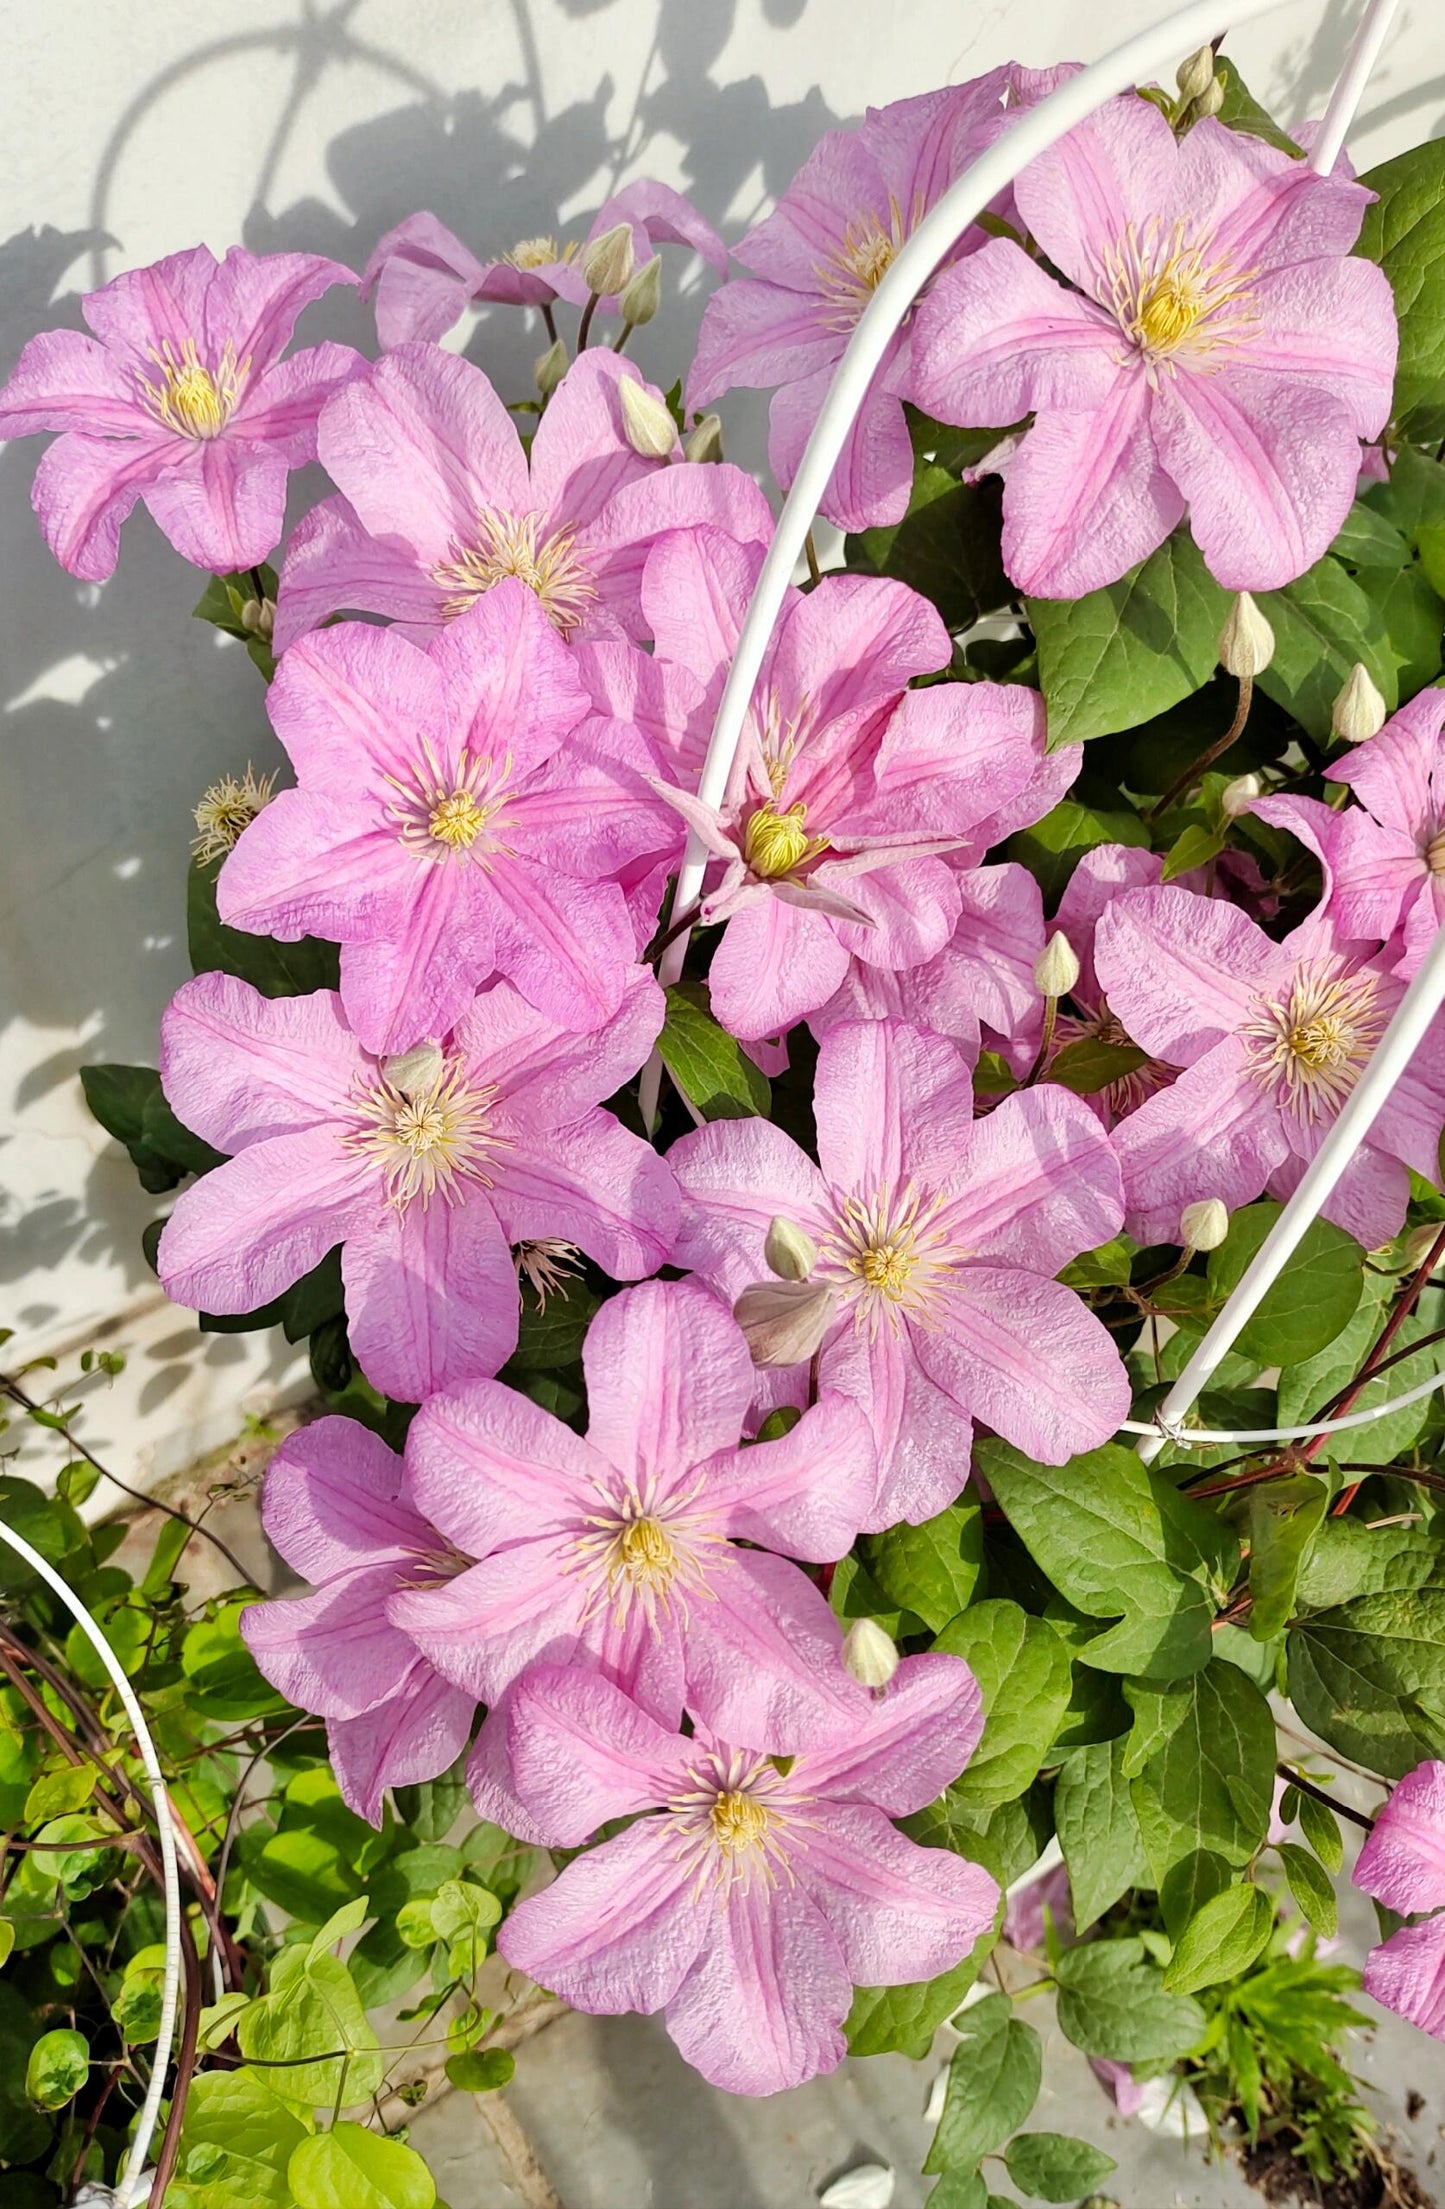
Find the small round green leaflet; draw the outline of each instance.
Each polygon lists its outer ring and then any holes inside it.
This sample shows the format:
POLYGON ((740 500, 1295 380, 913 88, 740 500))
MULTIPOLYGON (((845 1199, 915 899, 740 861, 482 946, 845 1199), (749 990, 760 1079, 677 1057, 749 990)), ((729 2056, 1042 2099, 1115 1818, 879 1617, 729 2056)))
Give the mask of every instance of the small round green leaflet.
POLYGON ((496 2091, 509 2083, 515 2071, 515 2061, 510 2051, 502 2049, 485 2049, 465 2052, 449 2057, 445 2065, 445 2076, 454 2087, 475 2093, 496 2091))
POLYGON ((26 2070, 26 2091, 31 2101, 46 2109, 59 2109, 71 2101, 88 2077, 90 2060, 87 2042, 78 2031, 62 2028, 45 2033, 33 2044, 26 2070))
POLYGON ((287 2175, 296 2209, 434 2209, 437 2191, 423 2158, 403 2142, 375 2133, 360 2125, 341 2120, 326 2131, 303 2140, 291 2154, 287 2175))

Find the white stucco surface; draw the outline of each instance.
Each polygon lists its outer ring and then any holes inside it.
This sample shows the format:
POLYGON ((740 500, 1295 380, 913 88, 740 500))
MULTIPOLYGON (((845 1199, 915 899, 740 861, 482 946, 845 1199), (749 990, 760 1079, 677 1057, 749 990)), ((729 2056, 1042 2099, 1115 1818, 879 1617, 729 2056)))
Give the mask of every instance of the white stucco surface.
MULTIPOLYGON (((78 320, 77 296, 119 271, 193 243, 320 249, 359 268, 381 231, 417 207, 431 207, 478 248, 568 226, 622 180, 650 171, 679 186, 731 237, 767 206, 824 129, 864 108, 1016 57, 1035 64, 1094 55, 1161 12, 1157 0, 1086 9, 1053 0, 545 0, 266 0, 240 11, 4 3, 0 117, 0 373, 37 329, 78 320)), ((9 1357, 78 1342, 103 1325, 134 1352, 131 1372, 87 1429, 134 1463, 176 1464, 295 1378, 295 1363, 264 1338, 196 1338, 184 1316, 164 1308, 140 1254, 139 1229, 158 1207, 85 1113, 75 1070, 88 1059, 153 1061, 159 1012, 186 970, 182 900, 191 805, 218 773, 278 764, 255 671, 187 614, 202 585, 139 511, 126 526, 117 576, 102 588, 77 584, 49 561, 27 503, 38 442, 0 449, 0 1324, 18 1329, 9 1357)), ((1254 89, 1290 120, 1319 112, 1356 16, 1356 0, 1304 0, 1229 42, 1254 89)), ((1407 0, 1351 144, 1364 166, 1445 124, 1445 10, 1407 0)), ((456 337, 506 388, 523 392, 539 341, 528 317, 496 308, 456 337)), ((701 307, 697 288, 669 305, 635 350, 645 366, 676 374, 701 307)), ((369 342, 369 316, 339 295, 309 312, 301 334, 369 342)), ((732 457, 760 464, 764 403, 744 396, 724 406, 732 457)), ((297 478, 293 512, 320 494, 315 478, 297 478)))

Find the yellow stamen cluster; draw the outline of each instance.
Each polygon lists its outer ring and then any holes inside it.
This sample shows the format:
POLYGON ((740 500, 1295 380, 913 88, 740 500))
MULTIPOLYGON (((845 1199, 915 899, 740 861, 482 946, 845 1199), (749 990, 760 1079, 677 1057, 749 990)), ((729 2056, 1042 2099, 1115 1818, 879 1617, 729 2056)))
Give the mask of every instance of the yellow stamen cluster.
POLYGON ((453 544, 451 556, 433 570, 433 579, 447 594, 441 609, 444 622, 458 617, 499 581, 516 578, 534 592, 554 627, 566 637, 582 624, 598 592, 587 565, 574 550, 575 531, 564 526, 543 539, 537 513, 513 514, 491 509, 478 516, 476 537, 470 545, 453 544))
POLYGON ((718 1795, 712 1803, 709 1815, 714 1837, 721 1848, 733 1854, 762 1845, 774 1820, 768 1806, 749 1794, 738 1791, 729 1791, 718 1795))
POLYGON ((208 788, 193 811, 197 833, 192 843, 192 854, 201 866, 231 851, 245 829, 271 799, 274 775, 256 777, 249 763, 242 777, 226 776, 208 788))
POLYGON ((1353 1089, 1386 1026, 1386 1014, 1378 1004, 1378 979, 1369 972, 1349 972, 1340 961, 1306 961, 1297 969, 1283 998, 1260 1002, 1242 1032, 1250 1072, 1274 1092, 1282 1108, 1307 1124, 1337 1113, 1353 1089))
POLYGON ((663 1593, 670 1587, 679 1569, 677 1553, 664 1527, 656 1518, 646 1516, 626 1522, 616 1539, 614 1575, 624 1575, 635 1584, 645 1584, 663 1593))
POLYGON ((1141 228, 1130 222, 1120 243, 1105 255, 1102 300, 1114 313, 1128 339, 1153 365, 1166 364, 1184 354, 1196 368, 1234 342, 1254 323, 1251 287, 1256 271, 1232 267, 1226 260, 1207 260, 1207 242, 1191 241, 1182 220, 1166 230, 1153 219, 1141 228))
POLYGON ((402 842, 420 859, 438 864, 466 860, 485 865, 490 856, 508 849, 500 840, 512 765, 510 753, 499 762, 463 747, 453 768, 444 768, 429 738, 420 739, 420 755, 409 775, 388 775, 386 779, 397 794, 388 809, 402 842))
POLYGON ((228 340, 214 369, 201 362, 194 339, 185 339, 178 352, 169 339, 149 353, 160 372, 160 382, 138 372, 142 398, 150 411, 172 432, 192 440, 208 441, 222 432, 240 396, 250 365, 249 359, 237 363, 232 343, 228 340))
POLYGON ((485 825, 487 814, 470 790, 460 789, 445 797, 431 809, 428 819, 428 831, 433 838, 456 850, 469 850, 485 825))
POLYGON ((848 222, 836 246, 813 269, 821 291, 836 308, 827 326, 838 332, 850 331, 924 210, 920 196, 906 217, 896 198, 890 195, 887 227, 874 209, 863 210, 848 222))
POLYGON ((751 871, 761 879, 774 880, 793 874, 799 867, 829 847, 827 837, 810 837, 805 826, 806 808, 800 801, 780 813, 771 805, 765 804, 755 809, 749 817, 744 832, 744 856, 751 871))
POLYGON ((556 239, 550 235, 540 235, 519 241, 512 249, 501 256, 503 262, 522 271, 532 271, 573 257, 577 250, 575 242, 570 242, 560 248, 556 239))
POLYGON ((473 1081, 459 1060, 444 1061, 434 1079, 424 1087, 403 1090, 379 1071, 375 1081, 363 1084, 355 1100, 356 1125, 345 1139, 347 1148, 381 1163, 387 1201, 401 1211, 419 1196, 424 1208, 438 1192, 448 1205, 461 1199, 467 1180, 485 1187, 492 1185, 486 1168, 501 1139, 491 1132, 488 1114, 497 1094, 491 1086, 473 1081))
POLYGON ((941 1218, 941 1199, 921 1195, 906 1184, 896 1194, 885 1186, 866 1199, 853 1195, 839 1200, 832 1228, 823 1241, 817 1276, 836 1284, 841 1298, 851 1298, 856 1323, 871 1334, 882 1324, 896 1329, 903 1317, 927 1327, 936 1322, 939 1281, 954 1259, 941 1218))

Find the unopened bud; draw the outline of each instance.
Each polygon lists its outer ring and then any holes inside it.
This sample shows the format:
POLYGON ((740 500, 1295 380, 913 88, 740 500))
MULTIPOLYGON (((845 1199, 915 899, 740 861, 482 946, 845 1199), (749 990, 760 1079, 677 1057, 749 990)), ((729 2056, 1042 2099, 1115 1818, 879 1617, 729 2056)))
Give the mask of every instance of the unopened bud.
POLYGON ((626 376, 618 386, 624 431, 630 447, 642 457, 653 460, 668 459, 675 450, 677 439, 676 425, 666 403, 647 386, 626 376))
POLYGON ((780 1216, 773 1219, 768 1230, 764 1248, 765 1260, 771 1272, 782 1280, 801 1282, 808 1279, 817 1263, 819 1252, 814 1240, 796 1223, 780 1216))
POLYGON ((1333 705, 1331 715, 1332 733, 1336 738, 1351 744, 1363 743, 1379 733, 1387 718, 1385 700, 1364 665, 1356 661, 1333 705))
POLYGON ((1242 680, 1252 680, 1268 668, 1275 652, 1275 637, 1271 626, 1248 592, 1240 592, 1236 596, 1219 638, 1218 661, 1228 674, 1242 680))
POLYGON ((1223 1245, 1229 1230, 1229 1211, 1219 1198, 1207 1198, 1187 1205, 1181 1214, 1180 1229, 1183 1246, 1205 1254, 1223 1245))
POLYGON ((650 322, 657 313, 661 299, 661 257, 656 254, 640 265, 622 290, 619 300, 619 311, 625 324, 629 326, 639 326, 650 322))
POLYGON ((258 600, 249 600, 242 607, 240 618, 242 627, 249 633, 269 643, 273 635, 276 612, 275 602, 269 596, 258 600))
POLYGON ((1442 1232, 1442 1223, 1437 1221, 1424 1223, 1412 1230, 1405 1240, 1403 1254, 1405 1271, 1414 1272, 1425 1264, 1442 1232))
POLYGON ((806 1281, 782 1280, 751 1285, 734 1303, 734 1315, 747 1340, 754 1364, 767 1367, 791 1367, 808 1361, 820 1347, 833 1319, 836 1299, 831 1287, 806 1281))
POLYGON ((1078 982, 1081 970, 1079 960, 1066 935, 1055 931, 1035 963, 1033 973, 1035 984, 1044 997, 1058 1000, 1067 996, 1078 982))
POLYGON ((621 293, 633 274, 635 259, 630 225, 625 222, 613 226, 589 242, 581 255, 581 272, 590 292, 602 298, 621 293))
POLYGON ((895 1642, 874 1619, 862 1617, 853 1621, 844 1637, 841 1654, 843 1665, 852 1678, 865 1687, 876 1691, 887 1687, 898 1670, 900 1659, 895 1642))
POLYGON ((719 416, 710 413, 701 417, 684 441, 683 449, 685 461, 698 463, 720 462, 723 457, 722 425, 719 416))
POLYGON ((1190 103, 1188 119, 1191 124, 1205 118, 1215 116, 1221 111, 1224 101, 1224 84, 1216 74, 1200 93, 1190 103))
POLYGON ((440 1044, 434 1040, 427 1040, 402 1053, 383 1058, 380 1063, 382 1075, 386 1082, 404 1097, 415 1098, 426 1094, 435 1088, 444 1067, 444 1057, 440 1044))
POLYGON ((542 398, 548 399, 561 383, 569 365, 568 349, 560 336, 536 361, 534 369, 535 385, 542 398))
POLYGON ((1176 82, 1181 100, 1187 102, 1196 101, 1215 80, 1215 55, 1211 45, 1206 44, 1189 56, 1177 71, 1176 82))
POLYGON ((1220 810, 1225 819, 1236 819, 1248 813, 1262 792, 1262 782, 1256 774, 1248 773, 1237 777, 1228 783, 1220 794, 1220 810))

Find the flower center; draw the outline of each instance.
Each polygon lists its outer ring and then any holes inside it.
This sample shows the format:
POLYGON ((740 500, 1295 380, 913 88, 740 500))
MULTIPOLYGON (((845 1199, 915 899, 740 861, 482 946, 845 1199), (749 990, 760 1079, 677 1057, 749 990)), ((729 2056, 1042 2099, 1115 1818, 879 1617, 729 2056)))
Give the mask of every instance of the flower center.
POLYGON ((709 1813, 713 1834, 720 1848, 734 1855, 762 1845, 774 1821, 773 1814, 766 1804, 741 1791, 731 1790, 716 1796, 709 1813))
POLYGON ((801 865, 828 848, 828 839, 822 836, 810 838, 805 827, 806 807, 800 801, 780 813, 770 803, 759 806, 749 815, 744 834, 744 857, 753 873, 766 880, 774 880, 791 874, 801 865))
POLYGON ((231 850, 247 827, 271 799, 274 774, 257 778, 249 764, 242 778, 228 775, 207 789, 194 811, 197 834, 192 844, 193 857, 201 866, 231 850))
POLYGON ((559 250, 556 238, 550 235, 543 235, 519 241, 512 249, 500 256, 504 263, 525 271, 535 270, 572 257, 577 249, 574 242, 559 250))
POLYGON ((1184 355, 1192 366, 1201 367, 1218 351, 1236 342, 1256 321, 1251 305, 1253 269, 1238 270, 1224 260, 1207 261, 1206 244, 1189 240, 1182 220, 1166 230, 1153 218, 1141 228, 1129 223, 1122 240, 1105 253, 1103 301, 1115 315, 1128 338, 1151 364, 1168 363, 1184 355))
POLYGON ((598 593, 592 574, 574 548, 575 530, 564 526, 542 539, 537 513, 513 514, 490 508, 478 516, 476 539, 469 546, 453 542, 451 557, 432 570, 433 580, 448 594, 441 607, 443 622, 456 618, 497 583, 512 577, 533 591, 554 626, 565 638, 581 625, 598 593))
POLYGON ((664 1527, 656 1518, 645 1516, 626 1523, 616 1540, 616 1571, 625 1574, 634 1584, 646 1584, 663 1593, 670 1587, 678 1572, 679 1562, 675 1548, 664 1527))
POLYGON ((695 1873, 694 1898, 701 1898, 710 1883, 727 1887, 758 1878, 770 1887, 792 1875, 786 1858, 789 1828, 802 1806, 786 1789, 774 1761, 751 1753, 719 1749, 705 1756, 689 1775, 690 1787, 667 1804, 679 1858, 695 1873))
POLYGON ((501 1139, 491 1131, 488 1114, 497 1094, 493 1087, 472 1081, 460 1060, 444 1061, 434 1078, 421 1087, 403 1089, 378 1068, 375 1081, 363 1079, 354 1101, 357 1123, 344 1139, 346 1148, 376 1161, 381 1167, 387 1201, 401 1211, 419 1196, 424 1209, 438 1192, 448 1205, 461 1200, 468 1180, 489 1188, 491 1180, 487 1167, 501 1139))
POLYGON ((529 1282, 537 1298, 539 1312, 545 1310, 548 1296, 561 1293, 568 1279, 582 1268, 582 1254, 576 1246, 566 1241, 548 1238, 533 1238, 514 1247, 514 1261, 519 1279, 529 1282))
POLYGON ((468 850, 486 825, 487 813, 470 790, 458 789, 432 807, 428 822, 430 836, 455 850, 468 850))
POLYGON ((236 361, 233 344, 228 340, 214 371, 200 361, 194 339, 185 339, 178 353, 169 339, 148 354, 160 371, 159 383, 138 372, 142 399, 156 418, 175 433, 192 440, 211 440, 224 429, 241 393, 251 360, 236 361))
POLYGON ((1377 1003, 1377 977, 1367 972, 1349 972, 1340 961, 1304 961, 1296 971, 1283 999, 1261 1002, 1242 1032, 1250 1071, 1262 1085, 1273 1090, 1282 1109, 1309 1125, 1337 1112, 1351 1092, 1385 1028, 1387 1016, 1377 1003))
POLYGON ((462 749, 455 770, 444 770, 429 739, 420 740, 420 756, 408 776, 385 776, 396 795, 387 808, 402 843, 421 861, 446 863, 468 857, 481 865, 508 848, 498 837, 512 766, 510 753, 500 761, 462 749))
POLYGON ((940 1323, 939 1288, 955 1257, 941 1219, 942 1199, 920 1195, 907 1183, 895 1194, 884 1186, 865 1199, 854 1195, 836 1201, 833 1225, 820 1242, 820 1259, 814 1275, 831 1282, 853 1303, 855 1324, 872 1335, 883 1324, 895 1330, 903 1317, 928 1327, 940 1323))
POLYGON ((1426 866, 1431 873, 1437 875, 1445 875, 1445 829, 1441 829, 1433 836, 1426 847, 1424 854, 1426 866))
POLYGON ((837 245, 815 266, 814 273, 822 293, 835 309, 826 326, 834 332, 849 332, 889 268, 906 238, 924 211, 920 194, 906 219, 897 199, 890 194, 887 228, 876 210, 864 210, 848 222, 837 245))

